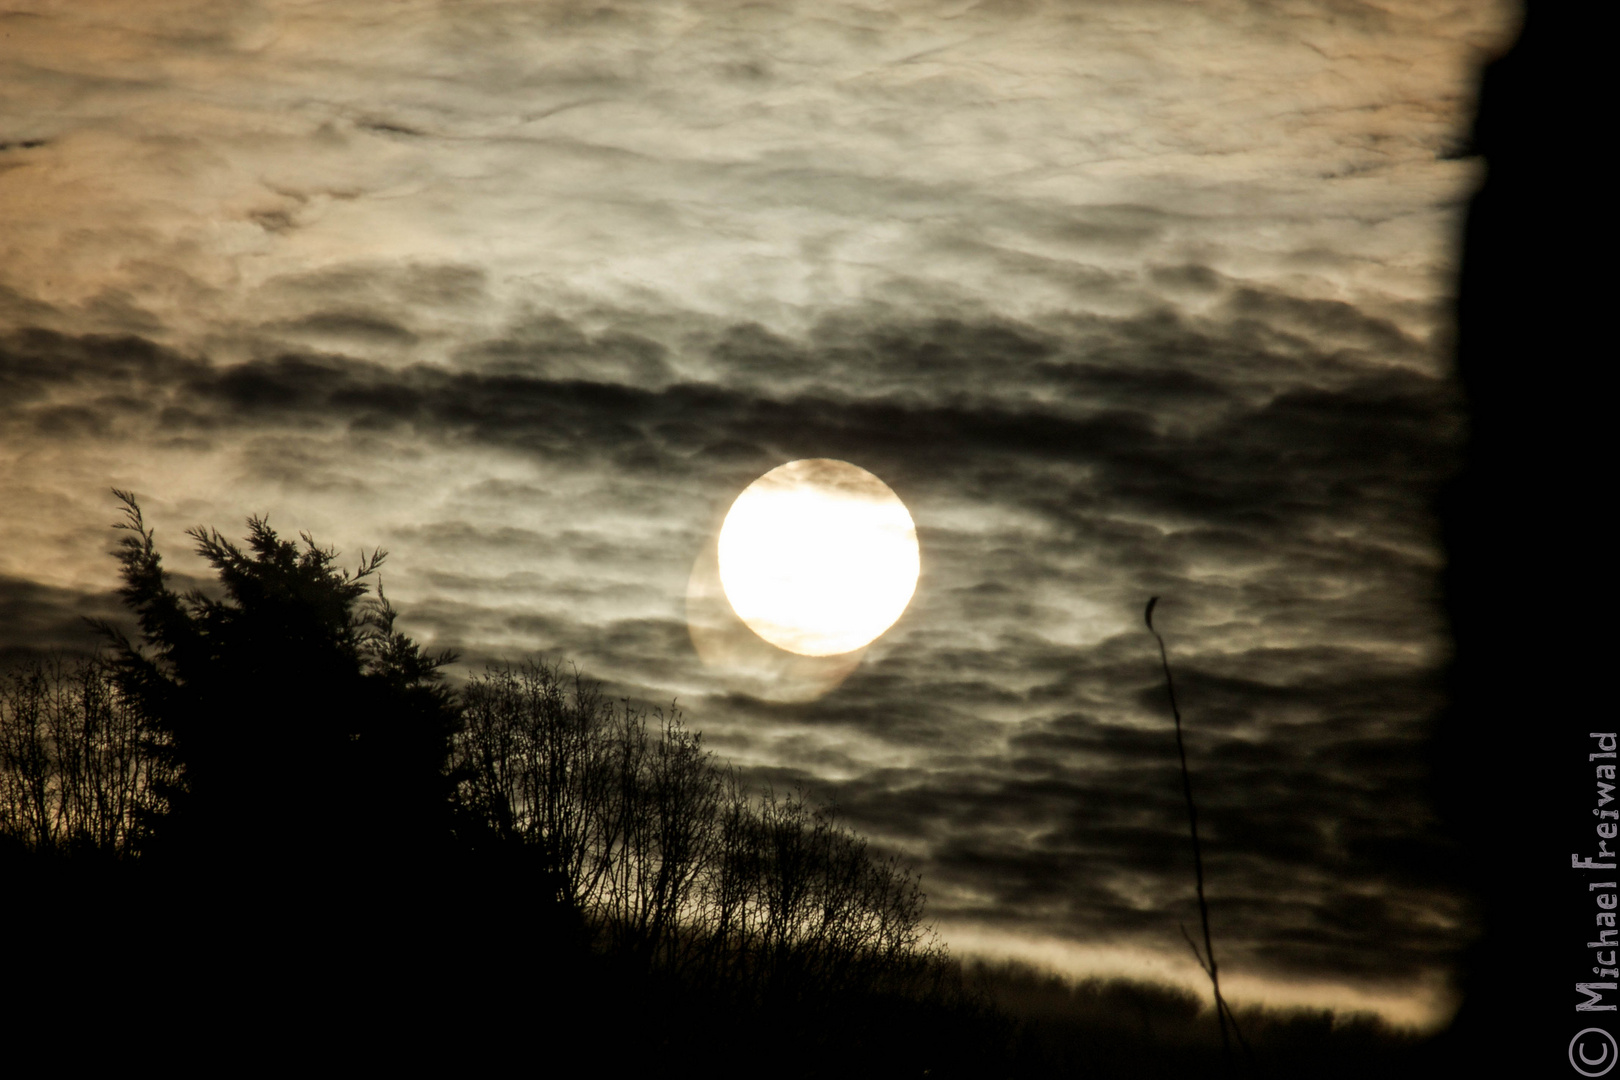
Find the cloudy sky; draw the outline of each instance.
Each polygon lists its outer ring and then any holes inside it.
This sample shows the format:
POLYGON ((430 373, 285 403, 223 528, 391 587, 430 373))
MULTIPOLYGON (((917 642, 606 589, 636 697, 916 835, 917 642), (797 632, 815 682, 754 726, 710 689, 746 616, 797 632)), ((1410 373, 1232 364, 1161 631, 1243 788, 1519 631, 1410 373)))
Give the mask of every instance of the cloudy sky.
POLYGON ((1424 797, 1422 751, 1450 642, 1439 605, 1435 486, 1457 466, 1465 426, 1449 348, 1459 221, 1482 168, 1466 151, 1476 65, 1511 41, 1517 11, 1506 2, 1314 0, 700 3, 401 0, 244 3, 21 0, 0 16, 0 650, 91 646, 78 615, 112 612, 114 486, 137 492, 171 569, 201 575, 181 530, 203 523, 237 534, 251 512, 346 552, 386 547, 385 585, 408 633, 463 654, 462 672, 535 655, 571 660, 621 694, 669 703, 755 782, 836 799, 853 826, 916 859, 939 930, 955 952, 1018 956, 1072 971, 1200 979, 1177 926, 1197 919, 1173 736, 1143 604, 1156 593, 1190 735, 1218 953, 1233 999, 1369 1007, 1411 1021, 1445 1017, 1454 958, 1478 925, 1424 797), (911 509, 923 555, 916 598, 892 630, 848 663, 798 660, 742 635, 702 650, 716 530, 735 495, 769 468, 813 456, 849 460, 882 478, 911 509))

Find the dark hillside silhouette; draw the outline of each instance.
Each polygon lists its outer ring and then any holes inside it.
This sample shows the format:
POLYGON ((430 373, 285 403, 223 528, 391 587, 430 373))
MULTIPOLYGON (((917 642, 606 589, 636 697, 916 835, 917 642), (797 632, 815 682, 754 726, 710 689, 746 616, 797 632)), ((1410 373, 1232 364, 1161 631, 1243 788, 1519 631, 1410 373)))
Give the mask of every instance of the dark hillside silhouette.
POLYGON ((1463 1075, 1435 1069, 1418 1055, 1424 1042, 1416 1034, 1389 1026, 1371 1014, 1335 1015, 1324 1010, 1236 1007, 1253 1052, 1237 1056, 1234 1068, 1222 1052, 1212 1004, 1184 988, 1127 979, 1072 980, 1020 962, 970 962, 965 976, 1008 1016, 1016 1019, 1002 1075, 1019 1078, 1074 1077, 1130 1078, 1134 1080, 1210 1080, 1230 1074, 1262 1080, 1364 1080, 1412 1080, 1463 1075))

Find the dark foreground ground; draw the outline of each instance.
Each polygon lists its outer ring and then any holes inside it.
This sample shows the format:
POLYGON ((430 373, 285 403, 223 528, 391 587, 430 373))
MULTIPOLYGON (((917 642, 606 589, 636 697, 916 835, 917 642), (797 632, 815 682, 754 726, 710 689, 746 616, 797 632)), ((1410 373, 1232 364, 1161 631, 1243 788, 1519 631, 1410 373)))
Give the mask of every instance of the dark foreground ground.
POLYGON ((1072 983, 1020 966, 947 967, 949 976, 921 990, 795 985, 790 977, 765 985, 707 983, 594 951, 583 934, 538 906, 514 903, 509 882, 460 876, 450 892, 418 878, 335 892, 273 880, 190 879, 183 891, 129 874, 76 874, 0 881, 6 949, 0 972, 0 1034, 12 1048, 34 1047, 64 1062, 151 1056, 210 1073, 314 1063, 368 1071, 424 1068, 455 1074, 759 1077, 1170 1078, 1430 1078, 1469 1075, 1444 1058, 1445 1047, 1363 1018, 1250 1010, 1238 1013, 1253 1054, 1235 1050, 1228 1074, 1212 1012, 1185 990, 1123 981, 1072 983))
POLYGON ((1234 1039, 1230 1059, 1222 1052, 1219 1030, 1209 1002, 1172 986, 1122 980, 1092 980, 1076 983, 1019 964, 992 967, 970 966, 966 974, 1009 1023, 1002 1075, 1013 1077, 1186 1078, 1388 1078, 1461 1076, 1436 1060, 1444 1051, 1435 1041, 1388 1025, 1370 1014, 1338 1015, 1325 1011, 1240 1008, 1236 1014, 1247 1048, 1234 1039))

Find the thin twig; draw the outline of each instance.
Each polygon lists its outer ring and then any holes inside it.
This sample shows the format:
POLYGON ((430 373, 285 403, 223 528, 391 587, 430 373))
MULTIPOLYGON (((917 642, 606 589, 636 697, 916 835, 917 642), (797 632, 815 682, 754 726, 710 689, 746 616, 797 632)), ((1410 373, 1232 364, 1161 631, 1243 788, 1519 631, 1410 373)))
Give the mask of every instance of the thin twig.
MULTIPOLYGON (((1222 1000, 1221 1004, 1225 1009, 1227 1018, 1231 1025, 1233 1033, 1244 1050, 1252 1071, 1253 1063, 1252 1049, 1241 1031, 1235 1014, 1230 1005, 1222 1000)), ((1200 966, 1206 975, 1210 975, 1210 969, 1198 947, 1187 932, 1184 924, 1179 924, 1182 935, 1200 966)))
POLYGON ((1250 1045, 1242 1033, 1235 1015, 1230 1006, 1222 1001, 1233 1032, 1244 1052, 1245 1057, 1248 1062, 1251 1075, 1253 1075, 1254 1067, 1253 1051, 1250 1045))
POLYGON ((1200 961, 1212 983, 1226 1069, 1230 1074, 1231 1052, 1227 1024, 1229 1013, 1219 988, 1217 961, 1213 951, 1205 893, 1200 841, 1198 834, 1196 809, 1192 793, 1182 732, 1182 724, 1163 638, 1152 625, 1152 614, 1159 597, 1153 596, 1147 603, 1144 616, 1147 627, 1157 640, 1173 713, 1185 800, 1187 804, 1195 863, 1196 887, 1204 941, 1204 951, 1200 961))
POLYGON ((1180 924, 1180 929, 1183 937, 1201 968, 1207 976, 1211 973, 1208 965, 1205 961, 1202 954, 1187 932, 1184 924, 1180 924))

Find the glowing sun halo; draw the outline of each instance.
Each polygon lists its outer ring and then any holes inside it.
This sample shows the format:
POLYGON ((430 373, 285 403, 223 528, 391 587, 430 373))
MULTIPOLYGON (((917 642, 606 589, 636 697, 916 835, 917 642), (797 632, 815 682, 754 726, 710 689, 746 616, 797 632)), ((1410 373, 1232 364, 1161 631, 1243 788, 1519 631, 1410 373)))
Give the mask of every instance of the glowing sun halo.
POLYGON ((916 588, 920 566, 915 526, 905 506, 890 488, 869 472, 846 462, 829 459, 805 459, 784 464, 757 479, 738 496, 727 515, 718 538, 719 577, 727 599, 740 619, 764 640, 784 650, 808 656, 829 656, 862 648, 888 629, 902 615, 916 588))

